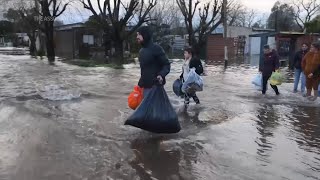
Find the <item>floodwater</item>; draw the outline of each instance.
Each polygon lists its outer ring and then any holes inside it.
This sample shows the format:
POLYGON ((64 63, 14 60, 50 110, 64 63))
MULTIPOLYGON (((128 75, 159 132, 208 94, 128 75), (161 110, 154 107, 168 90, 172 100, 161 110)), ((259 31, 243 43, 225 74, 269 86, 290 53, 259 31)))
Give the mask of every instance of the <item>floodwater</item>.
POLYGON ((49 66, 47 62, 23 56, 0 55, 0 180, 109 180, 113 179, 130 180, 210 180, 216 179, 237 180, 315 180, 320 178, 320 100, 310 103, 300 95, 292 93, 291 73, 285 69, 281 71, 288 76, 287 82, 279 87, 282 96, 276 97, 270 87, 265 98, 251 86, 251 80, 257 72, 257 59, 230 62, 227 70, 218 63, 206 66, 205 86, 203 92, 198 93, 202 105, 191 104, 187 111, 183 109, 183 100, 175 97, 172 91, 172 83, 179 76, 182 60, 174 60, 166 88, 172 103, 178 113, 182 128, 180 133, 172 135, 159 135, 150 133, 131 127, 123 125, 125 120, 132 112, 127 106, 127 96, 139 79, 138 64, 126 65, 124 70, 116 70, 108 68, 83 68, 57 62, 55 66, 49 66))

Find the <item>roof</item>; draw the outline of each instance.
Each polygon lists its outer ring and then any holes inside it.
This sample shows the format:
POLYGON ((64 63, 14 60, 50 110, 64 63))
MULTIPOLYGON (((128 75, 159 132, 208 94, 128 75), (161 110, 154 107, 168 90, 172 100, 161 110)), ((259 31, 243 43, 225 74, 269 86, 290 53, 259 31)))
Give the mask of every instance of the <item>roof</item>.
POLYGON ((261 28, 257 28, 253 27, 252 30, 253 31, 255 31, 262 32, 260 31, 265 32, 275 32, 275 29, 271 29, 261 28))
POLYGON ((84 25, 84 23, 72 23, 74 24, 69 24, 57 26, 54 28, 57 30, 69 30, 75 28, 83 27, 84 25))
POLYGON ((252 34, 248 36, 251 37, 262 37, 266 36, 271 37, 275 36, 277 33, 275 32, 263 32, 265 33, 252 34))
MULTIPOLYGON (((248 27, 234 26, 227 26, 227 30, 229 31, 232 30, 236 30, 234 31, 241 29, 251 31, 252 29, 248 27)), ((223 34, 224 32, 224 28, 223 26, 219 26, 214 30, 213 30, 211 34, 223 34)))
POLYGON ((280 34, 287 35, 304 35, 306 34, 302 32, 298 32, 284 31, 280 31, 280 34))
POLYGON ((213 30, 211 34, 223 34, 224 32, 224 28, 222 27, 218 27, 214 30, 213 30))
POLYGON ((291 36, 289 35, 294 36, 301 36, 306 35, 305 33, 301 32, 295 32, 285 31, 281 31, 279 32, 268 32, 257 34, 253 34, 248 36, 251 37, 258 37, 267 36, 272 37, 278 35, 291 36))

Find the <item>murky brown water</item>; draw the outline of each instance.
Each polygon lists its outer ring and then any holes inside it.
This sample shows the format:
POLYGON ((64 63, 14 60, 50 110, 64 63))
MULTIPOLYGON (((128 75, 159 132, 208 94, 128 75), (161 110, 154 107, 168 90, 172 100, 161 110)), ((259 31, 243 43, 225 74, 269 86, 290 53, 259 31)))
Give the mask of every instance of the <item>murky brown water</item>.
POLYGON ((127 96, 137 82, 139 73, 138 65, 127 65, 125 70, 115 70, 107 68, 83 68, 59 63, 55 66, 48 66, 45 61, 31 59, 27 56, 12 56, 0 55, 0 179, 19 180, 100 180, 109 179, 140 180, 167 180, 224 179, 228 180, 247 179, 291 179, 302 180, 320 179, 320 102, 309 102, 300 96, 291 93, 293 83, 286 83, 280 86, 281 96, 277 98, 269 87, 268 96, 264 98, 252 88, 250 81, 257 70, 254 66, 257 61, 237 62, 233 63, 225 70, 221 65, 211 65, 206 68, 207 74, 204 78, 205 90, 198 95, 203 105, 191 105, 187 112, 183 110, 183 101, 174 96, 170 85, 180 73, 181 61, 174 60, 172 71, 168 78, 167 91, 178 114, 183 129, 179 134, 166 136, 153 134, 123 125, 126 118, 132 112, 127 106, 127 96))

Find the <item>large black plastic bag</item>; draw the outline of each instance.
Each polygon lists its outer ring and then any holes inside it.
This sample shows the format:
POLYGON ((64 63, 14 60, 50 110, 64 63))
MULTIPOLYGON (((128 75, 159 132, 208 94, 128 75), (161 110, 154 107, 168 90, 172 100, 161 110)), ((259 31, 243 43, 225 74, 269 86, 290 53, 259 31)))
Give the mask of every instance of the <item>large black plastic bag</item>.
POLYGON ((178 120, 178 117, 170 102, 166 92, 162 86, 158 85, 152 88, 149 93, 143 100, 139 106, 133 114, 126 120, 125 125, 129 125, 148 131, 155 133, 178 133, 181 129, 180 124, 178 120))
POLYGON ((184 95, 184 94, 181 89, 182 88, 182 84, 183 84, 181 80, 179 79, 178 79, 174 81, 173 86, 173 92, 179 97, 183 97, 184 95))

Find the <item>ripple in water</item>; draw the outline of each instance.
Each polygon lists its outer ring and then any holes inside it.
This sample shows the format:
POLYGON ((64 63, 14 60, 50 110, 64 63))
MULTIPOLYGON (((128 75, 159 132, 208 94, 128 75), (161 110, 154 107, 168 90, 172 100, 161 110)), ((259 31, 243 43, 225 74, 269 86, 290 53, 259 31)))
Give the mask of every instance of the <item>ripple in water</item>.
POLYGON ((80 89, 78 88, 67 88, 61 85, 47 85, 37 89, 40 96, 44 99, 55 101, 68 100, 80 98, 81 94, 80 89))

